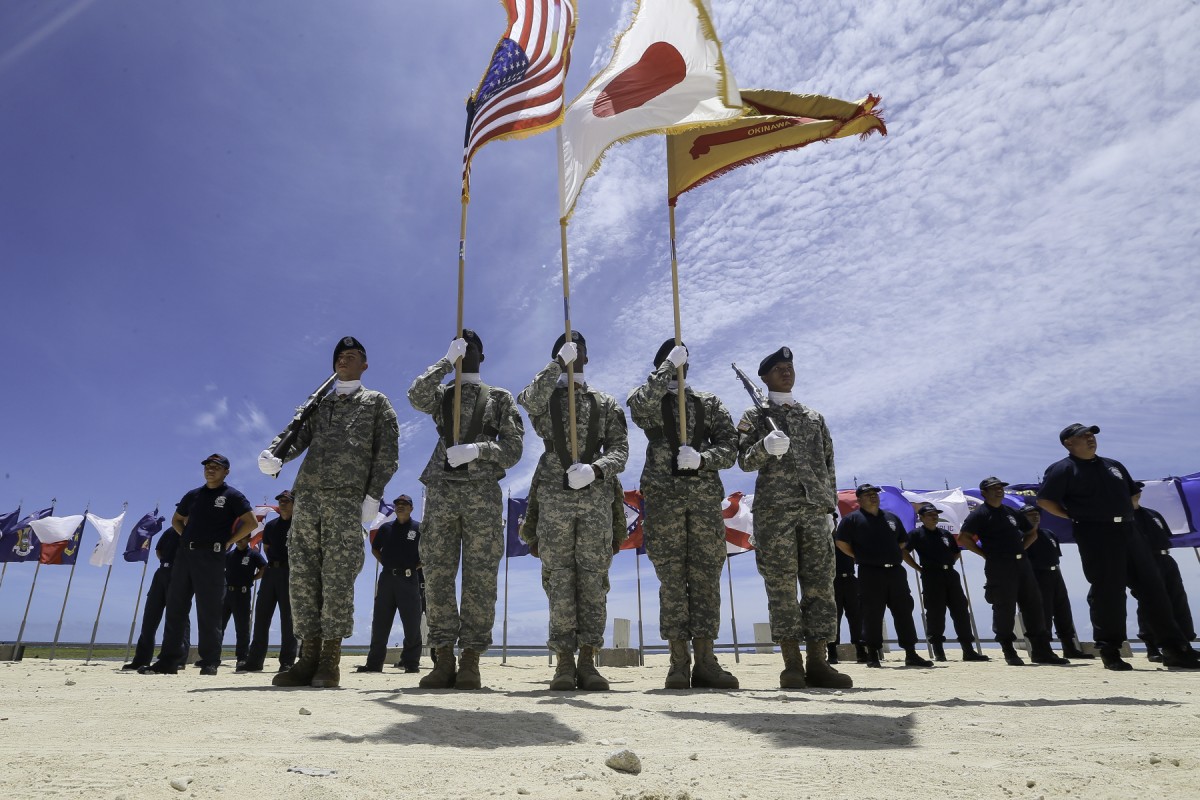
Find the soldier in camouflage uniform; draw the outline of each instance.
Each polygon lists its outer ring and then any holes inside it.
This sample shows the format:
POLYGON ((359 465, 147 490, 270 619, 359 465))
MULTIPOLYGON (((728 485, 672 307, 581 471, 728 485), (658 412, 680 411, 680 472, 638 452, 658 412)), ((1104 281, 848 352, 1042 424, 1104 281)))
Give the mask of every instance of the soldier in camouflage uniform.
POLYGON ((628 457, 627 422, 622 408, 613 397, 586 384, 581 368, 588 363, 586 341, 573 330, 571 343, 562 334, 552 349, 552 360, 517 397, 545 445, 531 485, 531 504, 536 497, 538 516, 536 532, 523 530, 534 554, 542 560, 544 586, 550 603, 549 647, 556 653, 558 663, 551 690, 608 690, 609 684, 596 670, 595 657, 602 645, 607 616, 608 571, 618 543, 612 521, 614 492, 619 490, 618 474, 624 469, 628 457), (575 405, 578 460, 573 463, 568 428, 567 365, 575 363, 575 405), (579 652, 578 667, 575 661, 576 648, 579 652))
POLYGON ((712 648, 719 629, 720 573, 726 560, 725 527, 721 512, 724 489, 718 471, 732 467, 737 455, 737 436, 730 414, 717 396, 685 385, 687 440, 680 442, 677 370, 687 374, 688 351, 669 338, 659 349, 654 359, 655 369, 646 382, 631 392, 627 401, 633 422, 645 431, 649 443, 640 483, 645 505, 645 546, 660 582, 660 633, 670 643, 670 667, 665 682, 666 689, 711 688, 738 689, 738 679, 720 667, 712 648), (697 660, 689 677, 690 655, 687 642, 691 639, 697 660))
POLYGON ((821 414, 793 400, 791 392, 795 381, 791 350, 784 346, 761 361, 758 372, 770 392, 767 410, 751 407, 739 421, 739 467, 748 472, 757 471, 753 508, 756 565, 765 582, 773 641, 780 643, 785 665, 780 677, 781 688, 825 687, 844 688, 852 686, 851 678, 834 670, 827 662, 827 644, 836 637, 836 610, 833 587, 835 558, 830 531, 831 516, 836 508, 836 485, 832 439, 821 414), (809 663, 806 671, 798 645, 804 638, 809 663), (796 589, 797 577, 801 588, 798 602, 796 589))
MULTIPOLYGON (((275 675, 272 685, 326 688, 339 686, 341 640, 353 634, 354 582, 364 563, 363 525, 374 519, 386 485, 398 468, 398 420, 386 395, 363 387, 360 378, 368 366, 364 346, 352 337, 343 337, 334 348, 333 366, 338 378, 334 390, 323 398, 280 459, 272 455, 270 446, 259 455, 259 467, 267 475, 277 474, 284 463, 308 451, 294 484, 295 503, 289 541, 290 571, 289 587, 295 635, 302 640, 299 658, 290 670, 275 675)), ((282 439, 282 433, 272 443, 272 447, 282 439)))
POLYGON ((524 427, 510 391, 481 383, 479 369, 484 357, 481 339, 474 331, 464 329, 462 338, 454 339, 445 357, 428 368, 407 390, 412 407, 433 417, 440 438, 419 480, 428 488, 420 549, 424 573, 430 641, 437 655, 434 669, 419 682, 422 688, 480 689, 479 657, 490 645, 496 605, 498 568, 504 549, 502 493, 498 483, 522 455, 524 427), (454 384, 441 384, 461 357, 462 379, 460 415, 460 444, 453 441, 454 384), (460 551, 462 563, 462 604, 457 603, 456 588, 460 551), (455 666, 454 645, 461 646, 461 662, 455 666))

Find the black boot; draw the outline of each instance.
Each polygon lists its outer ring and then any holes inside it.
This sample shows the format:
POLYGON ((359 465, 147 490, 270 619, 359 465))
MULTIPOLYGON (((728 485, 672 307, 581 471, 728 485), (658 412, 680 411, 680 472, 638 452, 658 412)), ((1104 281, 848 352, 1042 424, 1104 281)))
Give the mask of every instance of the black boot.
POLYGON ((1200 669, 1200 656, 1186 644, 1180 645, 1169 643, 1162 646, 1162 664, 1167 667, 1185 669, 1200 669))
POLYGON ((1132 665, 1122 659, 1119 648, 1107 647, 1102 647, 1100 651, 1100 657, 1104 667, 1109 670, 1118 671, 1129 671, 1133 669, 1132 665))
POLYGON ((869 649, 862 643, 856 645, 856 663, 864 664, 868 664, 872 659, 869 649))
POLYGON ((936 642, 931 642, 929 643, 933 653, 934 659, 939 662, 946 662, 947 660, 944 649, 943 642, 940 641, 936 642))
POLYGON ((1147 661, 1154 662, 1163 662, 1163 656, 1157 645, 1149 641, 1145 641, 1147 661))
POLYGON ((833 643, 827 645, 827 663, 832 664, 838 664, 839 662, 837 651, 837 645, 833 643))
POLYGON ((1020 656, 1011 642, 1002 642, 1001 645, 1006 663, 1011 666, 1022 666, 1026 663, 1020 656))
POLYGON ((1091 653, 1087 653, 1077 646, 1073 637, 1069 637, 1062 640, 1062 646, 1063 656, 1071 660, 1090 659, 1094 659, 1095 655, 1091 653))
POLYGON ((972 640, 959 640, 963 655, 962 660, 965 662, 971 662, 990 661, 989 657, 975 650, 972 640))
POLYGON ((915 646, 906 648, 905 666, 916 667, 923 667, 927 668, 933 666, 933 662, 924 658, 917 653, 915 646))
POLYGON ((1065 665, 1070 663, 1068 659, 1057 655, 1052 649, 1048 639, 1034 642, 1032 646, 1031 661, 1036 664, 1065 665))

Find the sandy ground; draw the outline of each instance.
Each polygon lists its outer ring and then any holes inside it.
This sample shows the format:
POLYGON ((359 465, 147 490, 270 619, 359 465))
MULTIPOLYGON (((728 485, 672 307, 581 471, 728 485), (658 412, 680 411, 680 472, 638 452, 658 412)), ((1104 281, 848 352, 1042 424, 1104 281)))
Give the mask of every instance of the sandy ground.
POLYGON ((471 692, 419 690, 416 676, 388 668, 384 674, 356 675, 345 668, 362 662, 361 656, 344 660, 342 689, 271 689, 268 674, 235 674, 230 668, 205 678, 194 668, 173 677, 122 673, 117 663, 43 662, 0 663, 0 797, 173 798, 639 798, 643 799, 981 797, 1196 798, 1200 793, 1200 673, 1165 671, 1135 655, 1133 672, 1112 673, 1089 661, 1063 667, 960 663, 950 650, 951 660, 932 669, 904 669, 894 653, 881 670, 843 664, 856 683, 852 690, 779 690, 779 656, 721 654, 744 688, 736 693, 663 691, 666 656, 650 656, 645 667, 607 668, 611 693, 551 693, 545 689, 552 672, 544 657, 484 658, 482 672, 487 689, 471 692), (625 747, 637 753, 644 769, 637 775, 616 772, 604 764, 608 755, 625 747), (288 768, 332 769, 333 775, 306 775, 288 768))

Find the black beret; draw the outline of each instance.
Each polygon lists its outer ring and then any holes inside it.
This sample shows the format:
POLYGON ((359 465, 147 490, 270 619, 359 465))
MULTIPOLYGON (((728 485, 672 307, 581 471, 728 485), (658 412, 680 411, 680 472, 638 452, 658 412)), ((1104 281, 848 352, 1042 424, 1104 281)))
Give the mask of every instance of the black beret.
POLYGON ((334 350, 333 357, 333 362, 335 366, 337 358, 342 352, 347 350, 356 349, 362 352, 364 359, 366 358, 366 353, 365 348, 358 340, 351 336, 347 336, 340 339, 334 350))
POLYGON ((475 344, 481 356, 483 353, 483 347, 481 339, 477 333, 473 330, 464 328, 462 331, 462 338, 469 343, 475 344))
MULTIPOLYGON (((558 336, 552 348, 551 354, 551 358, 555 358, 562 347, 566 342, 566 332, 558 336)), ((576 343, 579 346, 586 349, 586 340, 578 331, 572 330, 571 335, 572 342, 576 343)))
POLYGON ((771 370, 777 364, 783 362, 791 363, 793 359, 792 351, 788 347, 784 346, 768 356, 761 361, 758 370, 758 376, 761 377, 771 370))
POLYGON ((656 369, 664 362, 669 354, 676 344, 676 339, 673 337, 664 341, 656 353, 653 364, 656 369))

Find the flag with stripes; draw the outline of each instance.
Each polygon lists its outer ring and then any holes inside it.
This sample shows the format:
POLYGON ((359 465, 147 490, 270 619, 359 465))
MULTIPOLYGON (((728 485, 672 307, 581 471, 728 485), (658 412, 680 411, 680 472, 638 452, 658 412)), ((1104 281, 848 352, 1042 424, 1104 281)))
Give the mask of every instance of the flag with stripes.
POLYGON ((470 160, 476 151, 492 139, 517 138, 536 134, 560 124, 563 111, 563 92, 575 27, 575 0, 501 0, 508 16, 508 27, 495 49, 488 67, 478 87, 468 100, 463 173, 463 196, 469 195, 470 160))

